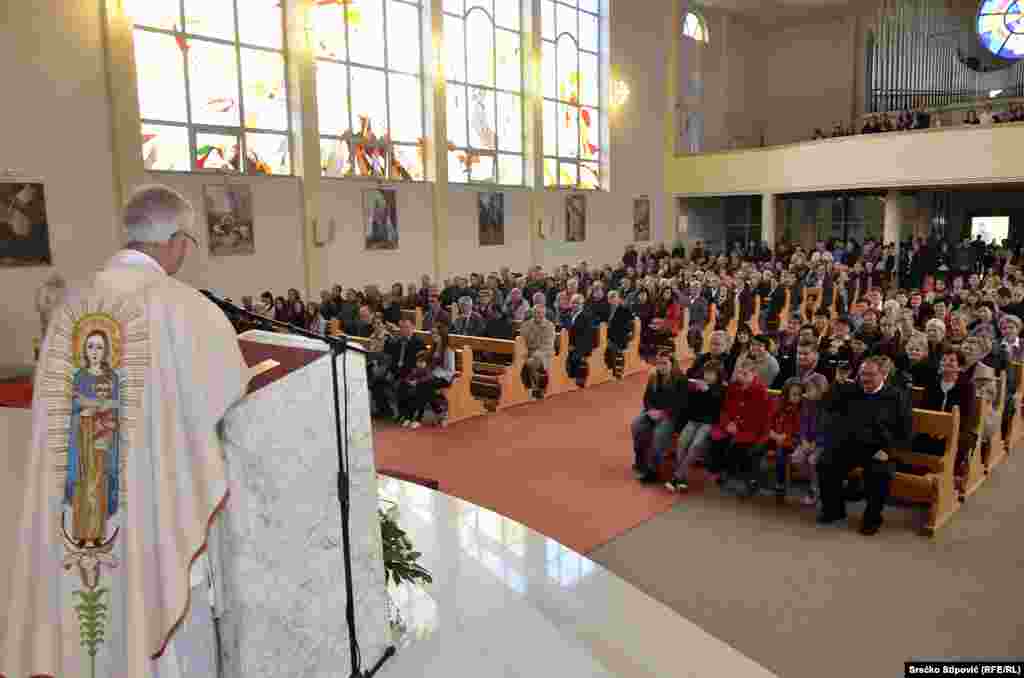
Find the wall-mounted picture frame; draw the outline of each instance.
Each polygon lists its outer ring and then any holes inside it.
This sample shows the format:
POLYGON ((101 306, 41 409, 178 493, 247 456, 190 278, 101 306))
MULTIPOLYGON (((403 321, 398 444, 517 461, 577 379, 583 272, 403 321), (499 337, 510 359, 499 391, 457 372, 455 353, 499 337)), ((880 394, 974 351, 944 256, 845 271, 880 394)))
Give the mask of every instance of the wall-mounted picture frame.
POLYGON ((651 239, 651 204, 649 196, 643 195, 633 199, 633 238, 635 242, 649 242, 651 239))
POLYGON ((586 195, 581 193, 574 193, 566 196, 565 201, 565 217, 566 233, 565 238, 566 242, 584 242, 586 238, 587 217, 586 200, 586 195))
POLYGON ((478 196, 478 222, 479 242, 480 246, 501 246, 505 244, 505 212, 504 193, 498 192, 480 192, 478 196))
POLYGON ((218 256, 255 255, 254 217, 253 200, 251 185, 220 183, 204 185, 204 204, 207 222, 210 256, 218 256))
POLYGON ((0 181, 0 267, 52 266, 52 256, 44 184, 37 181, 0 181))
POLYGON ((365 224, 365 249, 370 250, 398 250, 399 238, 399 223, 397 217, 396 189, 384 188, 376 189, 368 189, 363 192, 363 205, 365 224))

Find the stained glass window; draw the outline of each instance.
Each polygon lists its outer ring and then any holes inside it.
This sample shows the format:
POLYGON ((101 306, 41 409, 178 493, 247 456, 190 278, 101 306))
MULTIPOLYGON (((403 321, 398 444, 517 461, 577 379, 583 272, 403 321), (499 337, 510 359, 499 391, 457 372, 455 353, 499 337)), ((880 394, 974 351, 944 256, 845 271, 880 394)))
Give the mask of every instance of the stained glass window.
POLYGON ((424 180, 424 88, 422 41, 424 5, 418 0, 351 0, 347 2, 317 2, 312 11, 313 44, 317 71, 317 96, 322 170, 325 177, 363 176, 404 180, 424 180))
POLYGON ((142 153, 146 169, 181 171, 217 169, 258 174, 292 174, 286 67, 283 3, 279 0, 131 0, 127 9, 135 22, 134 43, 140 113, 142 120, 142 153))
POLYGON ((523 89, 523 36, 521 32, 521 0, 444 0, 444 26, 449 164, 449 181, 461 183, 495 183, 507 185, 524 184, 523 127, 524 102, 523 89))
POLYGON ((544 185, 550 187, 597 189, 602 185, 602 149, 607 142, 604 138, 603 125, 605 90, 602 77, 601 52, 606 49, 602 36, 600 8, 598 0, 542 0, 543 97, 544 185))
POLYGON ((682 34, 696 41, 705 43, 709 42, 709 35, 706 27, 706 23, 702 16, 694 12, 689 12, 684 16, 682 34))
POLYGON ((1005 59, 1016 60, 1024 58, 1024 5, 1018 0, 985 0, 980 6, 977 22, 978 35, 984 47, 997 56, 1005 59))

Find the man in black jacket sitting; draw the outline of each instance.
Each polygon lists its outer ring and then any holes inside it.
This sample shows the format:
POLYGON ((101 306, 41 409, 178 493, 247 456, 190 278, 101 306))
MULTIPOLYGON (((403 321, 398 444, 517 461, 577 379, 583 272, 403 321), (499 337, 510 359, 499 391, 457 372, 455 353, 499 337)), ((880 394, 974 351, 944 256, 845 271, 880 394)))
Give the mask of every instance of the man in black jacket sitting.
POLYGON ((885 384, 886 368, 880 356, 872 356, 865 359, 860 368, 859 383, 848 381, 835 384, 823 406, 831 415, 828 448, 817 466, 822 508, 818 518, 818 524, 830 524, 844 519, 846 514, 843 484, 850 471, 858 467, 863 468, 867 505, 860 530, 861 535, 876 534, 882 525, 882 513, 892 477, 890 465, 890 450, 908 441, 912 428, 911 399, 899 389, 885 384))
POLYGON ((574 378, 580 388, 584 388, 587 376, 586 359, 592 354, 596 341, 597 328, 595 328, 594 317, 585 307, 583 295, 577 294, 572 297, 573 312, 571 325, 569 329, 569 342, 571 348, 567 363, 567 370, 570 377, 574 378))
POLYGON ((605 355, 606 364, 616 377, 622 377, 620 361, 622 355, 630 341, 633 332, 634 318, 633 314, 622 302, 621 294, 617 291, 613 290, 608 293, 608 302, 610 306, 610 312, 608 320, 607 339, 607 347, 605 355))
POLYGON ((395 401, 397 385, 416 365, 416 356, 425 349, 425 343, 415 334, 412 321, 403 317, 399 324, 399 334, 388 339, 380 358, 388 367, 385 375, 370 385, 374 405, 377 412, 384 415, 391 414, 397 418, 397 409, 395 401))

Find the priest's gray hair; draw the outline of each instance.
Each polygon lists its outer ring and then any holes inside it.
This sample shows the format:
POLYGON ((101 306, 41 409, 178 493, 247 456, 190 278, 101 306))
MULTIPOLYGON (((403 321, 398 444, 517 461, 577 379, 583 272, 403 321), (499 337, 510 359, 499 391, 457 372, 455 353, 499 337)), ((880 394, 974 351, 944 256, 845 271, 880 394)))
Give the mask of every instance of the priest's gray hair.
POLYGON ((149 184, 138 187, 134 190, 123 208, 122 217, 124 228, 124 239, 126 243, 167 243, 176 233, 183 232, 192 237, 191 232, 194 219, 194 212, 191 203, 177 191, 167 186, 156 184, 149 184))

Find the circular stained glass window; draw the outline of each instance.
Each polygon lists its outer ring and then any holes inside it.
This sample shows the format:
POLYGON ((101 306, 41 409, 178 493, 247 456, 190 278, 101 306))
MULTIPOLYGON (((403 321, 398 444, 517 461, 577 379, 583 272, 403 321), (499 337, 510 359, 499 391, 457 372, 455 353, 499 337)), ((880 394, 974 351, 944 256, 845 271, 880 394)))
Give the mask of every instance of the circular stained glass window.
POLYGON ((1024 58, 1024 0, 984 0, 979 10, 977 22, 979 37, 984 47, 1000 58, 1014 60, 1024 58))

